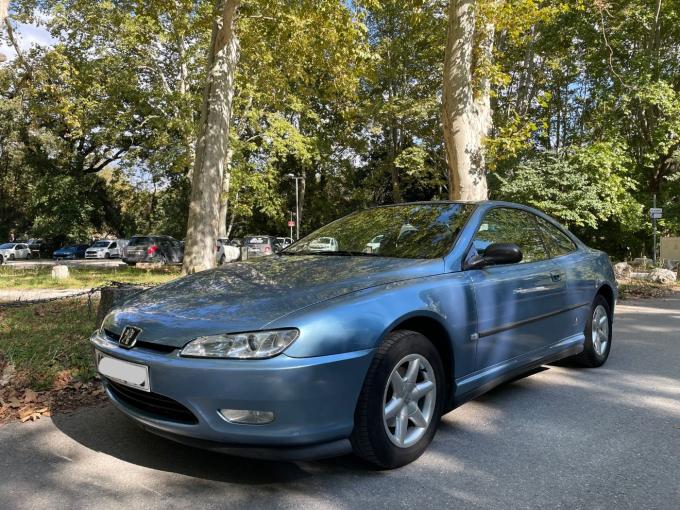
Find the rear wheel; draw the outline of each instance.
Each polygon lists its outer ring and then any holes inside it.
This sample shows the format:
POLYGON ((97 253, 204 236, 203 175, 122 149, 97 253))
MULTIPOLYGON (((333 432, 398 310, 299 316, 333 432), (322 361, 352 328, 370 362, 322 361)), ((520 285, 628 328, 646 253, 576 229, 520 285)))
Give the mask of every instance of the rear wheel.
POLYGON ((601 366, 607 361, 611 349, 612 337, 612 317, 609 304, 603 296, 597 295, 591 307, 590 319, 586 322, 584 348, 583 352, 573 358, 575 362, 585 367, 589 367, 593 368, 601 366))
POLYGON ((383 468, 395 468, 413 462, 423 453, 434 437, 441 415, 444 397, 444 374, 441 360, 435 347, 426 337, 417 332, 402 330, 389 334, 376 354, 366 377, 355 413, 355 426, 351 439, 354 452, 362 458, 383 468))

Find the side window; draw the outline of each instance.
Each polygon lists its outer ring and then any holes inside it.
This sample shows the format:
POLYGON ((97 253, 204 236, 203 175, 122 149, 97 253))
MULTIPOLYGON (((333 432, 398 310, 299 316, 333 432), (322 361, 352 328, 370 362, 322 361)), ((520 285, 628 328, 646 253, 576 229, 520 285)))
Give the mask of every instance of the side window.
POLYGON ((539 227, 543 235, 550 253, 551 257, 555 257, 567 254, 576 250, 578 248, 573 241, 557 227, 542 218, 537 217, 539 227))
POLYGON ((491 243, 512 243, 518 245, 523 255, 521 263, 535 262, 549 258, 544 245, 535 220, 536 216, 531 213, 517 209, 505 208, 496 208, 487 213, 478 230, 473 242, 474 247, 481 256, 491 243))
POLYGON ((117 244, 118 243, 114 242, 109 245, 109 249, 113 249, 117 248, 117 244))

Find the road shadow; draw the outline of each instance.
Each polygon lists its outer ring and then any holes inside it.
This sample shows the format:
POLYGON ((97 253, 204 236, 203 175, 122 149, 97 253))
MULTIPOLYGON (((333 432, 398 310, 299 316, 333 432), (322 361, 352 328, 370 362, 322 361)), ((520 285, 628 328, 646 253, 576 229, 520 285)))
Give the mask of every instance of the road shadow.
MULTIPOLYGON (((110 404, 105 404, 94 408, 84 409, 72 414, 59 414, 52 417, 53 424, 63 433, 86 448, 103 453, 124 461, 156 470, 175 473, 206 480, 252 485, 295 482, 310 476, 310 472, 300 467, 303 463, 261 460, 238 457, 183 445, 155 435, 141 428, 110 404)), ((317 469, 335 471, 375 471, 370 465, 351 455, 317 461, 317 469)))

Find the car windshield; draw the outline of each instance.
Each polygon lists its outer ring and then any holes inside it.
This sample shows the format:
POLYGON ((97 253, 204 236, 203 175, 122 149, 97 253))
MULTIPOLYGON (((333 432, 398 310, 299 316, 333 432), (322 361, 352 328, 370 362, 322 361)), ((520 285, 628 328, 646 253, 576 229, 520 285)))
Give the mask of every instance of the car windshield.
POLYGON ((104 247, 108 247, 110 243, 110 241, 97 241, 91 246, 95 248, 104 247))
POLYGON ((10 249, 14 247, 16 245, 13 243, 5 243, 1 245, 0 244, 0 249, 10 249))
POLYGON ((133 237, 130 241, 128 245, 129 246, 133 246, 144 245, 152 243, 152 241, 150 237, 133 237))
POLYGON ((427 204, 419 203, 375 208, 357 212, 329 224, 302 239, 284 250, 282 254, 286 255, 323 253, 328 254, 349 254, 421 259, 436 258, 444 256, 450 251, 457 236, 475 206, 470 204, 456 203, 435 203, 427 204), (318 250, 320 245, 324 245, 323 251, 318 250))

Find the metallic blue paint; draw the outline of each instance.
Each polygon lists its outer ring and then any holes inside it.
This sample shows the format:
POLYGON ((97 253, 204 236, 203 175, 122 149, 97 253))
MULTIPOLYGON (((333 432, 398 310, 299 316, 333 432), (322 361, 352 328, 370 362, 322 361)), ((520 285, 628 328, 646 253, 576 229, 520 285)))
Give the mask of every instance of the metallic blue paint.
POLYGON ((617 296, 613 272, 606 254, 587 247, 569 233, 577 248, 574 252, 541 262, 462 270, 470 244, 486 212, 493 207, 512 207, 530 211, 554 224, 554 220, 531 208, 502 202, 480 202, 470 217, 449 254, 442 259, 418 260, 374 257, 272 256, 226 266, 186 277, 140 294, 106 316, 102 329, 92 335, 98 350, 124 360, 148 365, 152 392, 170 397, 190 409, 198 419, 198 425, 178 423, 135 409, 108 392, 114 403, 130 417, 160 434, 208 441, 217 444, 269 447, 317 445, 346 439, 352 431, 355 405, 374 352, 387 333, 416 318, 436 322, 446 337, 432 340, 450 344, 448 409, 526 369, 582 351, 585 325, 594 296, 606 286, 617 296), (299 328, 300 336, 282 355, 264 360, 182 359, 179 349, 198 336, 279 328, 299 328), (274 411, 276 418, 270 425, 241 425, 225 422, 216 411, 221 408, 274 411), (143 329, 137 340, 148 348, 122 349, 104 333, 119 334, 127 324, 143 329), (153 350, 153 343, 176 349, 170 353, 153 350))

